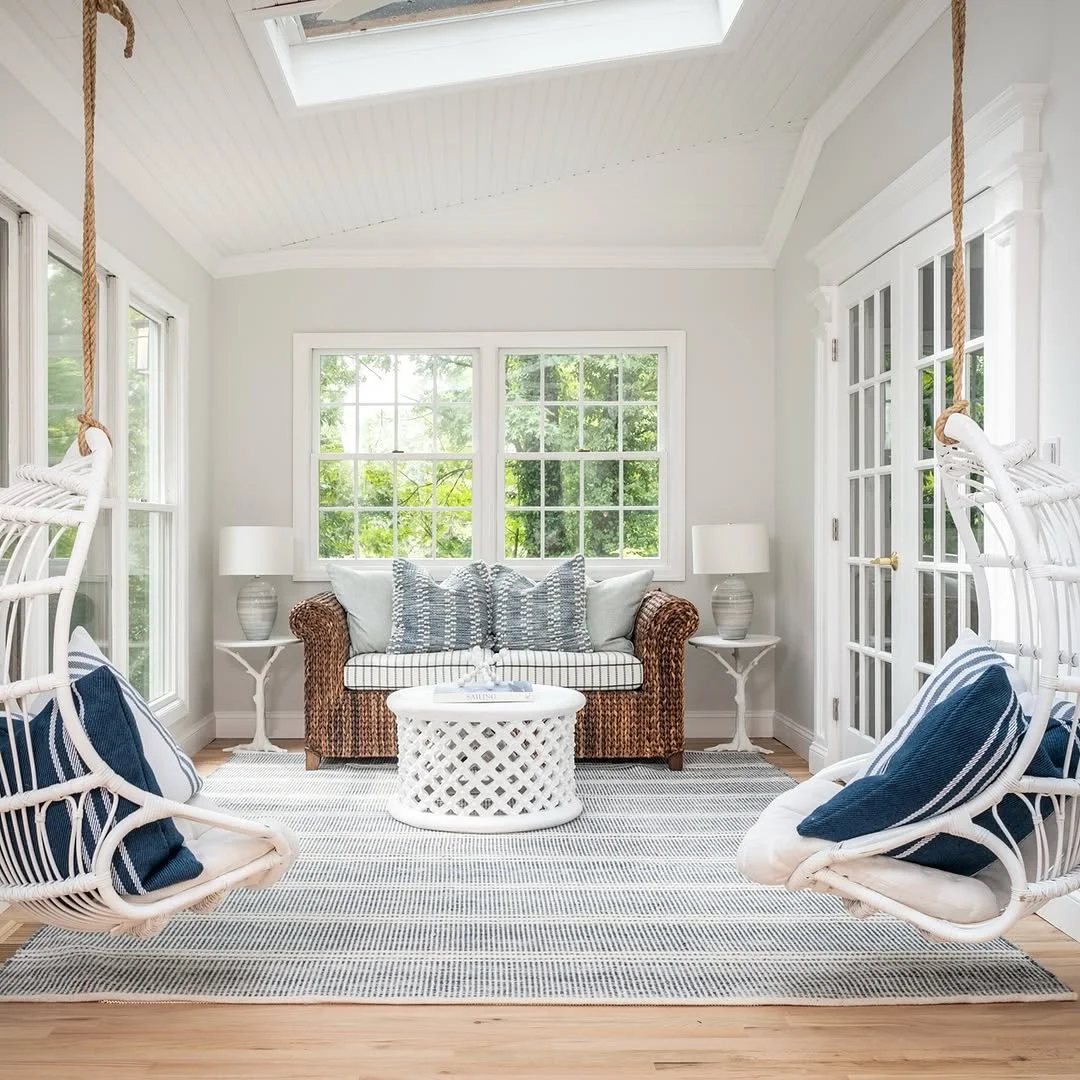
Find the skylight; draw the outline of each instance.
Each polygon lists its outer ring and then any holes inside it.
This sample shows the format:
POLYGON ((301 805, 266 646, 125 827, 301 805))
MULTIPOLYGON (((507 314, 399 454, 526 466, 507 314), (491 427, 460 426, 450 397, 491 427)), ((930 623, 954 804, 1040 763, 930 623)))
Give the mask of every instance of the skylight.
POLYGON ((594 0, 397 0, 345 21, 334 19, 332 10, 324 14, 313 12, 296 16, 303 39, 308 42, 324 40, 328 37, 353 34, 376 30, 402 29, 434 21, 460 20, 508 13, 514 10, 549 8, 574 3, 588 3, 594 0))
MULTIPOLYGON (((335 18, 332 0, 304 0, 254 7, 261 0, 232 0, 255 8, 236 15, 278 108, 284 114, 344 105, 359 100, 417 94, 443 88, 511 81, 518 78, 648 56, 714 48, 723 42, 744 0, 392 0, 351 18, 335 18)), ((356 4, 340 4, 342 13, 359 10, 356 4)))

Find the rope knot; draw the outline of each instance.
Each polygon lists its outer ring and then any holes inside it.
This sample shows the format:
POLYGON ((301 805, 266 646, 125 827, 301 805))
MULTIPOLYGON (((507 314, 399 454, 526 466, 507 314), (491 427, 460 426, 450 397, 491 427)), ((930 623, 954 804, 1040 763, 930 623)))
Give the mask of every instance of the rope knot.
POLYGON ((95 428, 103 432, 111 443, 111 436, 105 425, 95 417, 86 413, 80 413, 77 417, 79 427, 77 437, 80 454, 85 457, 89 454, 89 448, 86 438, 86 432, 91 428, 95 428))
POLYGON ((124 0, 94 0, 97 13, 110 15, 122 24, 126 30, 126 41, 124 51, 124 57, 130 59, 133 54, 135 35, 135 26, 133 16, 124 0))
POLYGON ((955 445, 957 441, 945 435, 945 427, 949 418, 955 414, 967 415, 969 401, 960 399, 942 410, 936 420, 934 429, 936 437, 942 445, 955 445))

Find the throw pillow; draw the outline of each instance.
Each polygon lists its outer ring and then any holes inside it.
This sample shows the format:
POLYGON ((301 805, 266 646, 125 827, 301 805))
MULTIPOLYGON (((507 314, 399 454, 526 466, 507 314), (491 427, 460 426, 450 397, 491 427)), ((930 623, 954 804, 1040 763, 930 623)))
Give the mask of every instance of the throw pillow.
POLYGON ((114 677, 137 726, 145 758, 164 797, 184 804, 201 789, 203 781, 190 757, 183 751, 130 682, 122 676, 101 652, 88 632, 81 625, 73 630, 69 643, 69 668, 72 679, 78 679, 101 667, 107 667, 114 677))
POLYGON ((488 569, 485 563, 477 562, 454 570, 441 585, 424 570, 407 559, 394 558, 392 568, 393 581, 392 624, 387 653, 437 652, 486 646, 489 636, 491 601, 491 587, 488 569))
POLYGON ((592 652, 593 648, 586 620, 586 580, 584 555, 578 555, 554 569, 539 583, 504 565, 496 565, 491 569, 495 647, 501 650, 534 649, 568 652, 592 652))
MULTIPOLYGON (((138 728, 112 669, 101 665, 71 684, 75 705, 91 744, 116 774, 142 790, 160 796, 161 791, 143 753, 138 728)), ((171 818, 148 823, 130 832, 118 847, 112 862, 113 885, 122 894, 143 894, 191 880, 204 869, 186 845, 171 818)), ((0 723, 0 761, 7 775, 29 775, 32 761, 38 789, 82 777, 89 771, 67 736, 56 700, 51 698, 29 724, 12 724, 13 740, 5 723, 0 723)), ((96 788, 87 794, 81 819, 76 817, 70 801, 55 802, 46 810, 44 836, 36 832, 31 836, 19 824, 20 843, 48 844, 48 853, 40 849, 37 860, 53 862, 64 877, 70 875, 73 844, 82 867, 89 867, 97 839, 113 815, 117 824, 139 808, 124 798, 115 800, 112 794, 96 788)), ((0 814, 0 827, 11 833, 13 821, 0 814)))
POLYGON ((363 571, 340 564, 330 563, 327 567, 330 584, 340 604, 346 611, 352 650, 353 654, 386 652, 392 631, 393 593, 393 575, 391 571, 363 571))
POLYGON ((598 581, 587 579, 586 596, 586 621, 593 651, 634 653, 634 645, 631 639, 638 610, 653 578, 654 570, 648 569, 598 581))
MULTIPOLYGON (((975 682, 961 688, 931 708, 896 747, 879 772, 856 779, 799 823, 799 834, 837 842, 930 818, 965 804, 989 787, 1010 764, 1023 738, 1026 724, 1020 705, 1003 665, 990 665, 975 682)), ((972 875, 989 864, 995 856, 983 846, 959 837, 941 834, 899 848, 888 854, 957 874, 972 875)), ((1019 800, 1009 809, 1007 799, 1000 807, 1010 811, 1004 826, 1012 833, 1014 828, 1031 830, 1031 816, 1019 800)), ((989 810, 977 822, 1001 835, 989 810)))
POLYGON ((1008 677, 1011 685, 1018 695, 1027 690, 1019 674, 973 630, 965 629, 937 663, 934 670, 903 714, 894 724, 872 755, 855 775, 855 779, 883 772, 893 756, 932 709, 958 690, 975 682, 991 667, 1000 667, 1008 677))

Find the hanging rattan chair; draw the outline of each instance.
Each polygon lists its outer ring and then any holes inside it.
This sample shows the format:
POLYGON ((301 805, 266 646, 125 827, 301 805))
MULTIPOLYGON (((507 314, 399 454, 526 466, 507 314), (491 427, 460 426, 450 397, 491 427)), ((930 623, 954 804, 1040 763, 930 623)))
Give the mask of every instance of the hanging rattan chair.
POLYGON ((70 676, 68 654, 73 607, 108 484, 112 447, 107 433, 93 417, 96 300, 92 165, 94 47, 98 11, 110 13, 127 24, 129 56, 135 28, 122 0, 85 0, 84 42, 87 71, 87 193, 83 245, 83 309, 84 403, 77 441, 57 466, 19 468, 13 485, 0 490, 0 729, 7 739, 0 752, 0 901, 14 917, 85 931, 150 935, 174 913, 189 908, 208 910, 232 887, 269 885, 284 873, 296 855, 296 843, 284 827, 238 818, 196 793, 187 803, 174 802, 126 780, 107 764, 88 736, 70 676), (119 871, 137 829, 169 818, 202 868, 189 861, 193 877, 156 889, 118 891, 119 871), (44 754, 62 764, 46 774, 42 755, 44 724, 51 725, 44 754), (64 778, 46 783, 45 775, 64 778))

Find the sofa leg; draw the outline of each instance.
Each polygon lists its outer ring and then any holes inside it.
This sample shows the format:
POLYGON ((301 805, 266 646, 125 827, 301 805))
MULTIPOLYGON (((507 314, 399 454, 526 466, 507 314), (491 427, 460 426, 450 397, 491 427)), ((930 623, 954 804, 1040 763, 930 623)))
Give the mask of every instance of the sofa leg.
POLYGON ((320 755, 309 749, 305 748, 306 771, 314 771, 320 769, 322 758, 320 755))
POLYGON ((683 752, 680 751, 668 756, 667 761, 669 770, 674 771, 683 771, 683 752))

